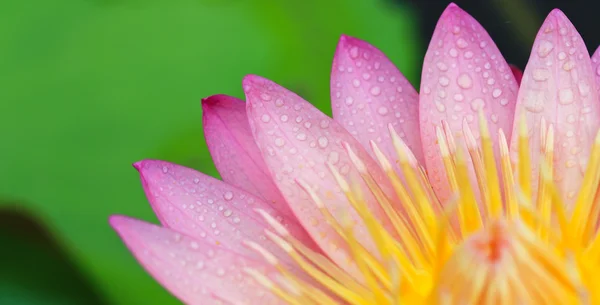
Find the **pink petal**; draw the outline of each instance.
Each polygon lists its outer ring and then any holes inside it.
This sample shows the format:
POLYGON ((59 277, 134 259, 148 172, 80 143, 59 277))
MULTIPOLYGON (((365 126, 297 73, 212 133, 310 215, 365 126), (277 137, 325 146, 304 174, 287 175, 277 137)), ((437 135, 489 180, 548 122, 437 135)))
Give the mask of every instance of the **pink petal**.
POLYGON ((595 79, 596 89, 600 91, 600 47, 598 47, 594 53, 591 58, 593 71, 595 74, 595 79))
POLYGON ((269 202, 273 203, 281 213, 291 216, 292 214, 283 197, 273 182, 260 153, 253 139, 247 119, 245 102, 236 98, 224 95, 216 95, 204 99, 202 103, 203 109, 203 123, 206 140, 213 159, 223 181, 249 192, 269 202))
MULTIPOLYGON (((547 123, 553 125, 555 130, 554 173, 559 189, 569 202, 572 202, 574 194, 578 190, 600 118, 600 112, 593 70, 585 44, 574 26, 560 10, 553 10, 545 20, 535 40, 528 64, 525 70, 518 97, 516 119, 525 114, 529 129, 533 168, 532 178, 534 185, 533 190, 536 190, 540 151, 540 123, 543 117, 547 123)), ((516 137, 513 137, 513 152, 516 148, 516 137)), ((518 121, 516 121, 513 131, 518 130, 518 121)))
MULTIPOLYGON (((343 35, 339 42, 333 63, 331 79, 331 93, 333 118, 347 130, 365 147, 369 147, 369 141, 375 141, 390 160, 397 160, 397 155, 393 147, 387 125, 391 124, 416 156, 419 162, 423 163, 422 148, 419 132, 418 107, 418 95, 415 89, 388 58, 378 49, 364 41, 348 36, 343 35)), ((373 152, 368 149, 373 157, 373 152)))
POLYGON ((523 76, 523 71, 518 67, 514 65, 510 64, 510 68, 517 83, 518 84, 520 84, 523 76))
MULTIPOLYGON (((440 125, 442 120, 447 121, 456 139, 462 138, 462 129, 463 119, 468 122, 476 138, 480 137, 477 119, 478 111, 482 107, 495 143, 497 143, 497 131, 500 127, 506 132, 512 130, 513 115, 518 87, 510 68, 485 30, 474 18, 454 4, 450 4, 440 17, 425 57, 420 94, 420 125, 427 170, 437 195, 443 203, 449 198, 450 192, 437 142, 435 127, 440 125)), ((461 144, 466 152, 463 141, 456 141, 461 144)))
POLYGON ((136 258, 152 276, 174 295, 187 304, 195 305, 222 304, 221 300, 234 304, 285 304, 257 283, 244 272, 244 268, 253 268, 265 273, 272 272, 271 268, 258 261, 233 253, 219 246, 200 239, 196 239, 172 230, 122 216, 112 216, 109 223, 119 235, 136 258))
MULTIPOLYGON (((344 244, 330 226, 326 222, 312 200, 308 198, 304 190, 297 184, 298 179, 313 187, 334 216, 348 213, 356 218, 350 205, 326 165, 328 161, 351 182, 358 182, 374 212, 385 222, 385 217, 381 215, 379 208, 374 205, 369 192, 364 189, 357 171, 352 165, 341 143, 346 142, 366 164, 367 168, 371 170, 377 180, 385 189, 390 187, 382 172, 366 151, 344 128, 297 95, 266 79, 251 75, 244 79, 243 84, 248 104, 247 112, 255 139, 276 182, 297 217, 320 247, 335 261, 345 268, 349 265, 343 252, 344 244)), ((358 222, 356 235, 368 248, 371 238, 366 236, 362 223, 358 222)))
POLYGON ((271 205, 252 195, 218 180, 191 169, 164 161, 150 160, 145 160, 134 164, 140 173, 143 185, 149 201, 159 219, 164 226, 210 243, 218 244, 237 253, 253 257, 259 256, 242 244, 245 240, 254 241, 274 253, 281 254, 282 258, 290 260, 278 247, 264 237, 264 229, 270 227, 254 209, 262 209, 283 223, 295 237, 303 241, 309 246, 314 246, 310 238, 299 224, 296 219, 285 216, 275 210, 271 205))

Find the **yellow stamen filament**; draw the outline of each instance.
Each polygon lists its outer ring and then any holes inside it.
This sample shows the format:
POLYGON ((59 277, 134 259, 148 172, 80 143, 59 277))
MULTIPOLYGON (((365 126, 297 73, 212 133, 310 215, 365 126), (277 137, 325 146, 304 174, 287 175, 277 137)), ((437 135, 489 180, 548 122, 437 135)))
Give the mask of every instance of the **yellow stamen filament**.
POLYGON ((263 210, 256 210, 271 228, 265 232, 267 238, 291 259, 283 260, 256 242, 245 242, 246 246, 258 254, 274 269, 270 274, 248 268, 245 272, 288 304, 299 305, 330 305, 344 303, 354 305, 443 304, 600 304, 600 290, 594 287, 600 282, 600 236, 598 232, 600 210, 600 132, 596 137, 573 211, 569 213, 564 205, 567 194, 561 194, 555 181, 555 126, 542 119, 539 126, 540 158, 531 164, 529 130, 522 116, 518 123, 516 159, 511 160, 507 137, 501 129, 497 131, 497 148, 481 109, 478 118, 478 139, 467 121, 463 121, 462 134, 453 134, 450 125, 444 121, 435 130, 445 175, 452 194, 451 199, 442 206, 435 195, 427 176, 406 144, 392 126, 388 126, 396 156, 389 156, 374 142, 369 143, 374 156, 386 177, 380 177, 367 166, 357 150, 343 142, 350 163, 359 175, 360 181, 349 180, 332 164, 326 164, 349 205, 347 210, 330 211, 328 202, 309 184, 301 180, 297 181, 342 243, 335 246, 348 257, 347 263, 338 265, 293 236, 282 224, 263 210), (539 167, 539 176, 531 177, 533 165, 539 167), (532 189, 533 178, 538 186, 532 189))

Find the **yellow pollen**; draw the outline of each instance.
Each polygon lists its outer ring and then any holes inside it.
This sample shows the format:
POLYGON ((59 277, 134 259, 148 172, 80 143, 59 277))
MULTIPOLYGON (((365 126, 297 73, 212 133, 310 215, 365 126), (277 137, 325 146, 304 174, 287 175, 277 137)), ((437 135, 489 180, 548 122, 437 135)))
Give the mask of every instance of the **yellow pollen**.
POLYGON ((369 146, 394 191, 389 193, 349 144, 342 144, 362 182, 348 180, 332 163, 326 165, 351 206, 347 211, 329 211, 327 201, 331 198, 322 198, 306 181, 297 181, 343 244, 338 247, 348 258, 348 264, 338 265, 327 257, 313 250, 294 237, 283 225, 263 210, 255 210, 271 228, 265 232, 267 238, 291 258, 291 265, 257 243, 245 242, 246 246, 265 260, 275 271, 266 273, 253 269, 244 270, 250 277, 287 303, 293 305, 327 305, 340 304, 363 305, 434 304, 600 304, 600 235, 597 230, 600 224, 600 133, 596 136, 580 190, 576 194, 574 207, 570 213, 564 204, 566 194, 561 194, 554 180, 555 126, 542 120, 539 127, 540 139, 540 158, 533 164, 530 154, 529 130, 524 117, 518 119, 515 159, 511 160, 507 138, 503 130, 497 130, 497 145, 481 110, 479 110, 477 134, 465 120, 461 133, 454 134, 445 120, 435 130, 447 181, 452 194, 448 202, 439 202, 423 168, 392 126, 388 126, 396 157, 391 161, 373 141, 369 146), (533 165, 539 166, 539 175, 532 177, 533 165), (366 231, 357 231, 358 225, 366 231))

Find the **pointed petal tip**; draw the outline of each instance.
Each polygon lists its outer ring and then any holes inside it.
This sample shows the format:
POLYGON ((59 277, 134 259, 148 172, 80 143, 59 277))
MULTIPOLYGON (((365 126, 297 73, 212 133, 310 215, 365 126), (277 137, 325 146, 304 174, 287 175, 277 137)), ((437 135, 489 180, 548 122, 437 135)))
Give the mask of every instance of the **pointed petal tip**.
POLYGON ((140 160, 142 161, 138 161, 132 164, 133 168, 134 167, 139 173, 143 165, 144 160, 140 160))
POLYGON ((253 74, 248 74, 243 77, 242 84, 244 88, 244 91, 247 92, 247 86, 251 86, 266 81, 267 79, 261 76, 253 74))
POLYGON ((457 14, 464 13, 466 12, 455 3, 453 2, 449 4, 444 11, 443 10, 442 16, 449 14, 457 14))
POLYGON ((217 103, 218 103, 218 96, 220 95, 213 95, 201 99, 201 104, 203 111, 204 111, 217 103))
MULTIPOLYGON (((340 38, 337 46, 334 61, 335 62, 339 61, 340 56, 348 57, 348 59, 353 60, 357 59, 362 50, 368 50, 372 48, 370 44, 360 39, 347 35, 343 34, 340 38)), ((335 67, 332 68, 335 69, 335 67)))
POLYGON ((566 17, 566 16, 563 11, 557 8, 554 8, 549 14, 549 16, 562 17, 566 17))
POLYGON ((358 44, 362 44, 365 42, 353 36, 342 34, 340 37, 338 44, 339 47, 345 46, 343 47, 352 46, 358 44))
POLYGON ((127 224, 130 220, 130 218, 126 216, 117 214, 113 215, 108 216, 108 222, 111 227, 120 235, 121 235, 122 231, 127 224))

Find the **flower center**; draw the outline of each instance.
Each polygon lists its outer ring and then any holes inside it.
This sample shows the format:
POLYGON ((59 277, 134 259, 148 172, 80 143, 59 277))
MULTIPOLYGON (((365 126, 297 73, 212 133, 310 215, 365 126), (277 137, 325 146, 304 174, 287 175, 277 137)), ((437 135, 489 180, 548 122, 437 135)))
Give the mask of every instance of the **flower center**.
POLYGON ((540 173, 535 194, 532 189, 531 165, 527 127, 522 118, 517 136, 518 157, 514 163, 510 160, 507 140, 502 130, 498 131, 500 161, 495 158, 493 142, 484 116, 479 112, 479 144, 465 120, 461 137, 465 145, 458 145, 446 121, 436 131, 446 176, 453 194, 449 201, 441 205, 434 193, 425 171, 393 128, 389 127, 402 179, 375 143, 371 142, 371 148, 393 187, 396 198, 386 194, 351 147, 344 145, 349 157, 380 208, 385 221, 368 205, 359 187, 354 186, 331 164, 329 168, 353 209, 340 216, 332 213, 308 183, 298 181, 327 221, 346 244, 341 246, 348 253, 348 265, 340 266, 305 246, 267 213, 258 211, 272 227, 266 233, 268 238, 281 247, 297 264, 295 272, 258 244, 247 242, 248 246, 259 253, 279 271, 275 276, 268 276, 251 269, 247 270, 250 275, 288 303, 296 305, 345 303, 354 305, 421 304, 600 304, 600 291, 591 287, 600 280, 600 238, 597 231, 600 208, 596 194, 600 181, 600 134, 596 138, 586 172, 572 212, 568 213, 553 180, 554 127, 541 121, 541 145, 540 173), (352 211, 358 215, 370 238, 365 241, 356 233, 357 225, 349 215, 352 211), (471 181, 469 173, 472 168, 476 181, 471 181))

